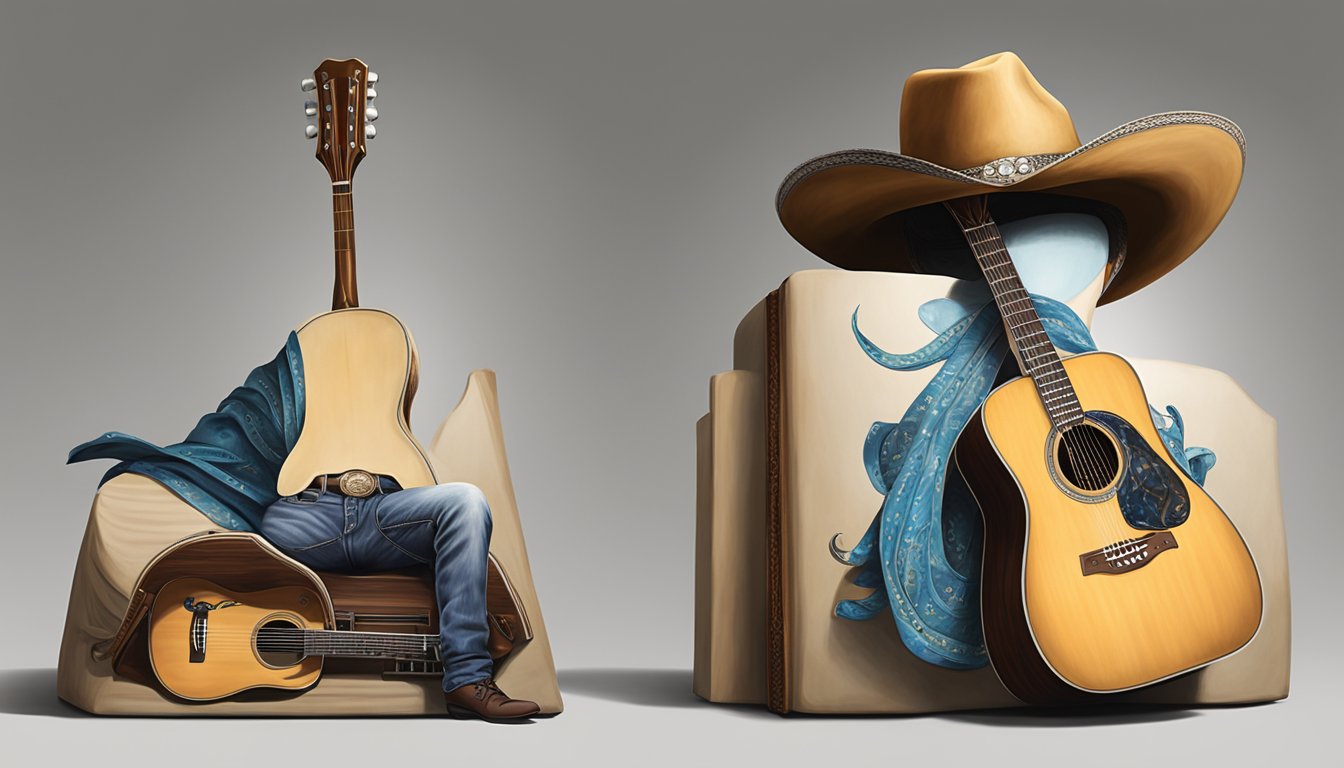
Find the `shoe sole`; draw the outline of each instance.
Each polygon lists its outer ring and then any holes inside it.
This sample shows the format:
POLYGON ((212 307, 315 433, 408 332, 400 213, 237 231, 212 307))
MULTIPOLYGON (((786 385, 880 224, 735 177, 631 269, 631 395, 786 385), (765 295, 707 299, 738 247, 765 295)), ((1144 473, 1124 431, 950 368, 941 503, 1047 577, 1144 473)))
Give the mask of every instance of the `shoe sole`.
POLYGON ((455 719, 477 719, 489 722, 507 723, 525 719, 532 717, 540 713, 539 708, 535 711, 508 717, 488 717, 469 709, 448 704, 447 708, 448 714, 455 719))

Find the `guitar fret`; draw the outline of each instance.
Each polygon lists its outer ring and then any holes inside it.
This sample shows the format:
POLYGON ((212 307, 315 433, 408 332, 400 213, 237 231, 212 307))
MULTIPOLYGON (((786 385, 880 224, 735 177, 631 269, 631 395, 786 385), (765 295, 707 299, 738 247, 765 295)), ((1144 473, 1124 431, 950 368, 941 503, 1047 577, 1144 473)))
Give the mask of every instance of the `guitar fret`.
MULTIPOLYGON (((1035 355, 1029 355, 1025 353, 1021 353, 1023 357, 1034 365, 1039 361, 1045 360, 1047 361, 1052 358, 1052 354, 1049 352, 1042 352, 1035 355)), ((1043 367, 1048 367, 1048 363, 1046 366, 1040 366, 1043 367)))

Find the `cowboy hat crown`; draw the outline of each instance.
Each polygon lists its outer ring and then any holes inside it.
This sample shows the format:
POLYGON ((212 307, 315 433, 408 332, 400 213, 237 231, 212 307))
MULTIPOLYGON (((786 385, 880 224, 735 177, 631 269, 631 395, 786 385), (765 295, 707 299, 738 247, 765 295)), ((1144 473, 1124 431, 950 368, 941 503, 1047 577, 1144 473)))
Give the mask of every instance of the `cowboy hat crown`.
POLYGON ((1039 84, 1016 54, 1007 52, 986 57, 956 69, 930 69, 915 73, 906 82, 902 98, 899 128, 901 153, 926 160, 948 168, 965 169, 1008 156, 1067 153, 1081 144, 1071 118, 1062 104, 1039 84))

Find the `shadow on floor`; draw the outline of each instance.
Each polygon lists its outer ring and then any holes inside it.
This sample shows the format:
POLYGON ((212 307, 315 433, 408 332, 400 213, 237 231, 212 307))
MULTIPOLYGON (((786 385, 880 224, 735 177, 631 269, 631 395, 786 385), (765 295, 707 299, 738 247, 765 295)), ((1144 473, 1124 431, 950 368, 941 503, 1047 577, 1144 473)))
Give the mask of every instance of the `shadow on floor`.
MULTIPOLYGON (((705 707, 727 714, 751 718, 777 720, 782 719, 760 706, 709 704, 692 693, 692 674, 690 670, 589 668, 558 671, 558 680, 563 693, 571 693, 634 706, 684 708, 705 707)), ((1082 708, 1028 708, 906 715, 824 715, 790 714, 787 719, 902 719, 922 717, 934 717, 954 722, 1010 728, 1051 727, 1095 727, 1152 724, 1200 717, 1200 710, 1171 706, 1133 705, 1105 705, 1082 708)))
POLYGON ((1090 707, 988 710, 984 710, 936 715, 945 720, 983 725, 1007 727, 1088 727, 1124 725, 1138 725, 1181 720, 1201 716, 1199 711, 1186 708, 1148 705, 1094 705, 1090 707))
POLYGON ((666 669, 571 669, 558 671, 558 682, 563 693, 570 693, 639 706, 664 707, 689 707, 706 706, 705 702, 694 694, 692 688, 692 672, 688 670, 666 669))
POLYGON ((1176 705, 1148 704, 1099 704, 1070 708, 1022 708, 995 710, 980 710, 938 715, 947 720, 985 725, 1011 727, 1030 727, 1037 726, 1066 727, 1149 724, 1199 717, 1209 710, 1245 709, 1276 706, 1276 701, 1222 704, 1176 705))
POLYGON ((56 692, 56 670, 51 668, 0 670, 0 714, 54 717, 89 717, 89 715, 59 699, 56 692))

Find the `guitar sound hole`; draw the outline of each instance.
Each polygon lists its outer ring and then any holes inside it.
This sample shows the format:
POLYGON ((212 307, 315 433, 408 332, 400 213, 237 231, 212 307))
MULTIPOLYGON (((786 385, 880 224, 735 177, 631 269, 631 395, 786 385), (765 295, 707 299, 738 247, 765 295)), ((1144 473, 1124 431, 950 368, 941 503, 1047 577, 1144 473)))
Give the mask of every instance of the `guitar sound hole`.
POLYGON ((274 619, 263 624, 258 630, 256 638, 256 653, 263 663, 271 667, 282 668, 296 665, 304 658, 302 629, 291 621, 284 619, 274 619))
POLYGON ((1056 445, 1056 462, 1063 477, 1075 487, 1090 492, 1100 491, 1109 487, 1118 475, 1121 461, 1115 445, 1108 434, 1090 423, 1084 422, 1063 431, 1056 445))

